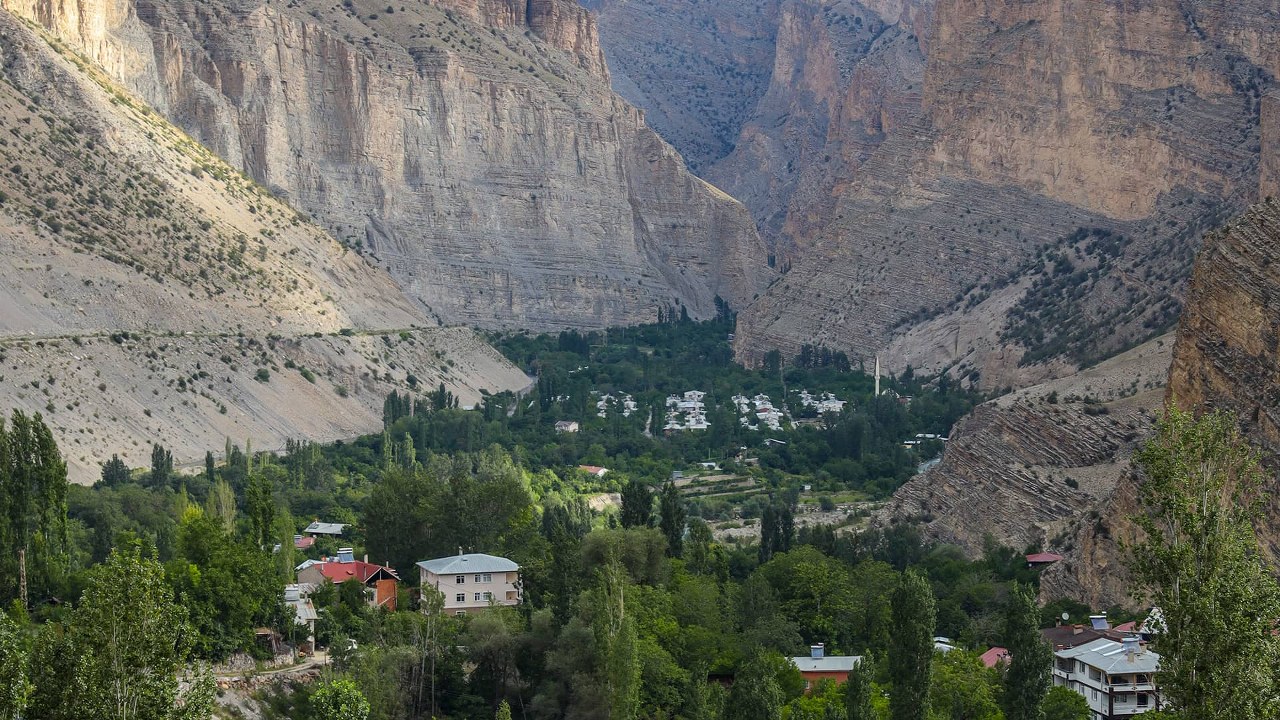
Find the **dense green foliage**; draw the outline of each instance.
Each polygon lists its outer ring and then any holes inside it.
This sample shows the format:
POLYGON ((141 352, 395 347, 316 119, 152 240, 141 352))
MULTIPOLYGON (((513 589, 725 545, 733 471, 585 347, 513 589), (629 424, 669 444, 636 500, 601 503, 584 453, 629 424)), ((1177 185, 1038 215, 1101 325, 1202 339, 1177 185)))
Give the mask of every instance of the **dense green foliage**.
POLYGON ((1005 639, 1011 656, 1006 674, 1006 686, 1002 703, 1006 720, 1040 720, 1042 716, 1042 704, 1051 682, 1052 650, 1039 631, 1038 612, 1034 594, 1030 588, 1016 585, 1010 595, 1006 620, 1005 639))
POLYGON ((1280 617, 1280 588, 1262 558, 1252 524, 1262 509, 1261 475, 1256 456, 1241 440, 1231 417, 1217 413, 1199 419, 1171 407, 1157 425, 1157 434, 1137 455, 1146 477, 1140 495, 1145 513, 1136 519, 1148 538, 1134 550, 1134 572, 1161 611, 1161 626, 1152 643, 1161 656, 1160 681, 1172 717, 1200 720, 1235 718, 1274 718, 1280 711, 1277 666, 1280 656, 1280 641, 1275 632, 1276 617, 1280 617))

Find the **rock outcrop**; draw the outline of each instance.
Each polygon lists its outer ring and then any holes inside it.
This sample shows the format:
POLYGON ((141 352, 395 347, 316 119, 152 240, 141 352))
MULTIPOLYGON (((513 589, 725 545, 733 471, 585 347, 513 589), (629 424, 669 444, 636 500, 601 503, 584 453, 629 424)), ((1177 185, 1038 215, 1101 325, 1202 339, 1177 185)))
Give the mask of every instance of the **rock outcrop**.
MULTIPOLYGON (((1274 469, 1280 456, 1280 209, 1274 200, 1260 203, 1207 237, 1192 277, 1173 352, 1166 401, 1197 412, 1221 410, 1237 417, 1245 437, 1259 448, 1264 464, 1274 469)), ((1106 502, 1100 504, 1095 518, 1072 529, 1068 560, 1044 575, 1042 586, 1046 592, 1074 596, 1100 607, 1127 599, 1121 544, 1137 533, 1130 518, 1141 509, 1137 500, 1141 477, 1128 471, 1106 502)), ((1270 500, 1258 531, 1265 551, 1273 558, 1280 557, 1280 505, 1273 487, 1268 487, 1270 500)), ((1267 482, 1276 483, 1273 469, 1267 482)))
MULTIPOLYGON (((1200 235, 1237 211, 1254 195, 1258 177, 1261 98, 1280 68, 1270 50, 1280 32, 1280 17, 1267 1, 1190 4, 1167 0, 1138 4, 940 0, 936 2, 782 4, 772 81, 732 153, 707 171, 707 177, 748 204, 786 274, 741 316, 736 348, 742 361, 756 362, 772 347, 792 356, 803 343, 828 346, 869 358, 922 319, 949 315, 1032 274, 1038 252, 1069 246, 1078 229, 1101 228, 1131 240, 1092 292, 1074 300, 1073 327, 1096 326, 1093 351, 1064 353, 1071 361, 1038 375, 1065 373, 1080 365, 1074 354, 1094 361, 1171 327, 1200 235), (1108 317, 1118 307, 1126 317, 1108 317)), ((997 337, 1007 318, 995 317, 997 338, 971 338, 951 327, 954 341, 894 352, 934 371, 964 365, 985 377, 1026 383, 1038 376, 1002 370, 1009 358, 1039 351, 1053 342, 997 337)))
POLYGON ((658 308, 684 306, 694 318, 713 316, 718 296, 738 308, 750 301, 772 279, 759 238, 741 205, 688 172, 679 156, 644 124, 641 113, 611 92, 592 16, 567 0, 451 0, 395 6, 364 0, 338 4, 309 0, 285 4, 259 0, 0 0, 7 10, 46 28, 254 180, 308 213, 345 243, 375 257, 409 293, 443 322, 538 329, 604 326, 654 320, 658 308))
POLYGON ((468 329, 441 327, 387 275, 204 149, 68 48, 0 11, 0 263, 0 407, 42 413, 55 434, 74 482, 91 482, 99 477, 99 463, 116 453, 134 467, 147 464, 151 442, 162 441, 180 463, 202 460, 206 450, 221 450, 227 437, 275 450, 291 439, 333 440, 378 430, 385 394, 446 385, 465 404, 477 403, 485 391, 521 390, 531 381, 468 329))
MULTIPOLYGON (((881 513, 885 519, 920 519, 929 537, 957 544, 974 556, 981 554, 987 537, 1018 550, 1030 546, 1078 555, 1088 549, 1076 547, 1081 526, 1103 528, 1100 509, 1110 507, 1124 490, 1131 453, 1148 434, 1160 406, 1172 347, 1172 336, 1165 336, 1076 374, 1012 393, 980 406, 954 427, 941 462, 901 487, 881 513)), ((1076 597, 1084 590, 1065 593, 1076 597)))

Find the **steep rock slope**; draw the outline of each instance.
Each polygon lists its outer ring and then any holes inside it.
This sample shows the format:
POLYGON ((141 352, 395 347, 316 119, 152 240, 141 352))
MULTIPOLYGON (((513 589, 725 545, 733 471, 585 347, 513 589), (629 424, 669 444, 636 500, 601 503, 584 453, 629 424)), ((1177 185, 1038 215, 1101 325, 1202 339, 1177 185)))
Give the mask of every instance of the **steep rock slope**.
POLYGON ((1139 4, 938 0, 878 8, 850 3, 783 8, 773 82, 731 155, 709 170, 707 176, 748 203, 787 274, 742 315, 736 346, 742 360, 756 363, 772 347, 792 356, 802 343, 823 344, 869 357, 922 319, 941 318, 929 337, 893 350, 894 363, 979 373, 986 387, 1028 383, 1104 357, 1171 325, 1199 235, 1241 208, 1257 187, 1261 96, 1276 76, 1280 8, 1265 0, 1192 4, 1163 0, 1139 4), (1018 318, 1041 311, 1015 287, 1027 275, 1043 276, 1035 258, 1040 251, 1072 251, 1079 230, 1100 229, 1126 238, 1122 248, 1058 318, 1042 331, 1019 332, 1018 318), (988 331, 974 334, 953 318, 956 308, 972 307, 1003 291, 988 331), (1023 352, 1045 361, 1047 352, 1068 362, 1030 373, 1017 369, 1023 352), (1055 344, 1059 330, 1092 329, 1081 338, 1055 344), (833 16, 862 18, 862 25, 833 22, 833 16))
POLYGON ((741 308, 771 279, 758 236, 742 206, 689 173, 678 155, 645 126, 640 113, 611 92, 592 16, 567 0, 413 3, 397 6, 366 0, 338 4, 309 0, 281 4, 262 0, 0 0, 11 12, 39 23, 90 57, 181 127, 260 183, 306 211, 348 245, 367 251, 440 320, 489 327, 595 327, 652 320, 660 307, 685 306, 693 318, 713 315, 716 295, 741 308))
POLYGON ((389 390, 445 384, 467 404, 478 401, 482 391, 520 390, 529 380, 468 330, 441 328, 388 277, 197 144, 65 46, 0 12, 0 313, 0 407, 44 413, 65 453, 73 481, 90 482, 98 475, 98 463, 115 452, 134 465, 146 464, 152 442, 164 442, 180 462, 195 461, 230 437, 269 449, 282 446, 286 438, 335 439, 380 428, 382 399, 389 390))
POLYGON ((1019 549, 1029 546, 1067 550, 1080 523, 1095 521, 1120 486, 1133 450, 1145 437, 1160 406, 1173 343, 1168 334, 1086 370, 998 398, 975 409, 954 428, 941 462, 900 488, 882 512, 886 519, 900 518, 922 520, 930 537, 957 544, 974 555, 981 552, 987 535, 1001 543, 1019 549))
POLYGON ((777 28, 778 0, 749 0, 742 2, 706 2, 702 0, 583 0, 582 5, 597 12, 601 38, 615 90, 645 113, 646 122, 677 149, 695 171, 702 171, 732 151, 740 132, 769 85, 777 28))
MULTIPOLYGON (((1208 237, 1198 258, 1179 327, 1169 377, 1167 400, 1191 411, 1223 410, 1236 416, 1246 437, 1260 449, 1264 463, 1274 468, 1280 455, 1280 210, 1273 201, 1264 201, 1208 237)), ((1075 531, 1076 552, 1065 565, 1046 577, 1052 590, 1065 593, 1084 593, 1084 599, 1110 603, 1124 598, 1123 580, 1097 569, 1118 566, 1123 557, 1117 541, 1135 532, 1129 518, 1138 511, 1137 494, 1141 478, 1130 473, 1117 489, 1115 498, 1103 506, 1099 522, 1082 526, 1075 531)), ((1265 549, 1273 557, 1280 557, 1280 503, 1272 487, 1271 498, 1259 534, 1265 549)))

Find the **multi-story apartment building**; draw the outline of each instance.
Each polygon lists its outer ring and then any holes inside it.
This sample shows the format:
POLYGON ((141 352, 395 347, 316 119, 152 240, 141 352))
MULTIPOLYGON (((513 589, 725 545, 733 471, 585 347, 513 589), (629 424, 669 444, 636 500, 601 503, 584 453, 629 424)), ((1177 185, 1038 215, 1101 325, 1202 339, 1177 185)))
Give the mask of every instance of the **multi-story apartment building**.
POLYGON ((509 559, 484 554, 472 553, 418 562, 421 587, 436 589, 444 595, 444 612, 459 615, 471 614, 494 605, 515 606, 521 602, 521 590, 518 565, 509 559))
POLYGON ((1160 708, 1160 698, 1156 678, 1160 657, 1143 646, 1137 637, 1117 641, 1105 638, 1094 640, 1080 646, 1054 651, 1053 684, 1067 687, 1084 696, 1090 707, 1093 720, 1110 720, 1129 717, 1160 708))

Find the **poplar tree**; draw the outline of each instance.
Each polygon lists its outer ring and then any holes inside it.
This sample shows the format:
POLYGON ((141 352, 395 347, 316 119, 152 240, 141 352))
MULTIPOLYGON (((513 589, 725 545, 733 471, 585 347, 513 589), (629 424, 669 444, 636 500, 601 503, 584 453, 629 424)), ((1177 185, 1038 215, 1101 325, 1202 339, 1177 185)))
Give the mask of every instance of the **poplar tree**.
POLYGON ((27 705, 32 688, 29 678, 27 645, 23 637, 23 628, 0 609, 0 680, 0 720, 20 720, 27 705))
POLYGON ((0 425, 0 597, 25 599, 46 597, 63 575, 67 551, 66 516, 67 477, 65 464, 50 431, 39 414, 29 417, 15 409, 7 431, 0 425))
POLYGON ((153 444, 151 459, 151 474, 149 480, 150 485, 154 488, 168 487, 174 466, 172 453, 159 444, 153 444))
POLYGON ((872 702, 873 669, 869 658, 864 656, 856 662, 849 673, 845 687, 845 706, 847 720, 876 720, 876 716, 872 702))
POLYGON ((682 557, 686 519, 686 512, 678 490, 671 481, 664 485, 660 498, 660 527, 667 540, 669 554, 673 557, 682 557))
POLYGON ((647 527, 651 524, 652 506, 652 498, 651 493, 647 485, 637 479, 632 479, 623 488, 621 495, 621 502, 622 506, 620 520, 623 528, 638 527, 647 527))
POLYGON ((1039 615, 1034 594, 1029 586, 1016 585, 1010 595, 1006 618, 1005 641, 1011 656, 1002 697, 1006 720, 1041 720, 1043 716, 1042 703, 1051 683, 1052 650, 1039 632, 1039 615))
POLYGON ((929 715, 929 696, 931 667, 934 649, 932 636, 936 620, 935 598, 927 580, 913 570, 908 570, 901 577, 892 597, 892 633, 888 650, 888 664, 893 687, 890 699, 890 713, 892 720, 925 720, 929 715))
POLYGON ((1156 434, 1135 457, 1145 477, 1138 491, 1143 513, 1134 519, 1147 537, 1132 549, 1133 573, 1152 603, 1160 609, 1160 625, 1154 634, 1153 649, 1160 654, 1160 689, 1172 717, 1188 720, 1225 720, 1229 718, 1273 718, 1280 716, 1277 665, 1280 660, 1280 642, 1273 630, 1280 615, 1280 589, 1262 557, 1252 523, 1261 517, 1264 497, 1257 455, 1242 441, 1232 418, 1219 412, 1198 419, 1171 406, 1157 425, 1156 434))

